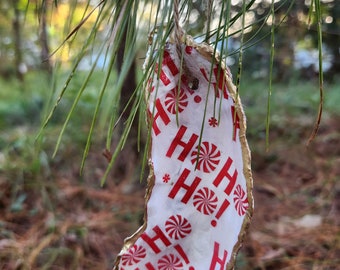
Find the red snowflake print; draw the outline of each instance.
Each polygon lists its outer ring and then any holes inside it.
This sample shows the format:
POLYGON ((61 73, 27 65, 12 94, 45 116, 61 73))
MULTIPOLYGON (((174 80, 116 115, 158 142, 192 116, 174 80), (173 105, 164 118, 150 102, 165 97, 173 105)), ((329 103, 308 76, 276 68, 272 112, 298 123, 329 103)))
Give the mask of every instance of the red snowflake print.
POLYGON ((146 251, 144 247, 135 245, 134 245, 129 249, 128 249, 126 253, 123 254, 121 259, 122 265, 126 266, 127 265, 132 265, 137 263, 143 259, 146 255, 146 251))
POLYGON ((246 194, 242 187, 239 185, 237 185, 234 191, 234 197, 233 199, 235 204, 235 208, 239 216, 240 216, 244 215, 249 206, 248 199, 246 194))
POLYGON ((162 178, 164 183, 168 183, 170 179, 170 175, 166 173, 163 177, 164 178, 162 178))
POLYGON ((206 187, 202 188, 197 193, 193 198, 193 203, 197 210, 202 213, 206 215, 209 215, 213 213, 217 206, 218 199, 214 192, 215 191, 213 191, 206 187))
POLYGON ((215 170, 220 161, 220 158, 221 154, 216 145, 206 142, 202 142, 200 148, 196 146, 196 150, 193 151, 191 155, 192 159, 191 160, 192 164, 197 164, 197 169, 204 172, 208 173, 215 170))
POLYGON ((170 255, 164 255, 158 262, 158 269, 161 270, 176 270, 183 269, 183 265, 180 259, 176 256, 172 254, 168 254, 170 255))
POLYGON ((175 215, 177 216, 172 216, 166 221, 165 225, 165 229, 169 236, 170 237, 177 240, 185 237, 189 234, 191 233, 191 225, 186 218, 185 218, 180 215, 175 215))
POLYGON ((180 92, 178 96, 178 89, 179 88, 175 87, 166 95, 165 100, 165 104, 168 111, 173 114, 179 113, 183 111, 186 106, 187 108, 188 102, 188 97, 183 89, 180 89, 180 92))
POLYGON ((211 117, 208 121, 209 125, 213 127, 214 127, 218 126, 218 122, 216 118, 215 117, 211 117))

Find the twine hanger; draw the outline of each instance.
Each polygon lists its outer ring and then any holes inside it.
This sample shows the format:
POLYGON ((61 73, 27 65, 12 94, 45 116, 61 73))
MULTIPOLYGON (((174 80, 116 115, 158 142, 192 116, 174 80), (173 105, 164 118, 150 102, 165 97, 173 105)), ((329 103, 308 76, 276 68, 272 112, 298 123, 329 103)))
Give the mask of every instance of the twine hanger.
POLYGON ((174 16, 173 14, 174 22, 174 41, 176 45, 176 51, 180 60, 182 74, 186 76, 188 87, 193 90, 197 90, 199 85, 199 80, 195 77, 194 77, 189 69, 186 64, 185 59, 183 54, 182 41, 184 34, 185 34, 180 25, 179 20, 180 22, 179 4, 180 0, 173 0, 173 4, 174 16))

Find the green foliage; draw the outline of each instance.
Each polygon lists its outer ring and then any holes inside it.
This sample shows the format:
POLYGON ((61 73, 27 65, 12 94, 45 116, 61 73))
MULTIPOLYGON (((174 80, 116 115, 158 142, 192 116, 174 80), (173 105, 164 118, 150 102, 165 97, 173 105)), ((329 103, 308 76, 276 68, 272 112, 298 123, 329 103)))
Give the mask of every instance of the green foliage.
MULTIPOLYGON (((124 2, 101 1, 94 7, 88 0, 82 3, 83 13, 79 12, 77 1, 70 1, 68 8, 69 15, 64 25, 64 41, 59 43, 53 55, 64 55, 65 49, 74 60, 69 74, 64 77, 55 77, 55 82, 64 81, 61 85, 55 84, 54 91, 49 108, 53 108, 47 113, 43 126, 43 130, 50 122, 65 120, 57 140, 54 155, 56 154, 66 130, 82 130, 79 122, 73 123, 74 115, 80 113, 86 119, 92 118, 90 126, 87 130, 81 168, 83 167, 95 134, 101 134, 101 138, 106 139, 106 147, 111 156, 110 162, 104 180, 126 142, 136 116, 140 119, 144 118, 139 109, 143 110, 144 82, 148 80, 148 71, 154 69, 155 63, 160 63, 162 55, 158 49, 163 47, 170 34, 174 29, 174 1, 166 2, 149 2, 128 0, 124 2), (146 41, 145 34, 157 29, 150 51, 155 52, 155 58, 146 68, 144 75, 139 76, 136 89, 132 90, 130 98, 125 104, 120 104, 120 97, 123 86, 129 75, 129 70, 139 53, 146 52, 138 47, 146 41), (118 74, 114 73, 117 55, 122 47, 124 48, 124 62, 118 74), (88 71, 80 71, 81 61, 89 55, 93 63, 88 71), (118 131, 120 139, 114 152, 110 154, 111 144, 114 134, 118 131), (90 110, 83 111, 87 98, 95 100, 90 110), (98 62, 104 56, 103 73, 98 76, 98 62), (119 123, 121 117, 116 113, 129 114, 123 123, 119 123), (123 125, 124 129, 117 129, 118 125, 123 125), (91 91, 94 84, 97 91, 91 91), (83 78, 78 80, 78 76, 83 78)), ((203 38, 222 53, 222 59, 231 56, 236 58, 234 68, 237 72, 235 84, 239 90, 245 67, 251 63, 259 62, 258 69, 269 70, 266 119, 266 139, 269 143, 269 134, 270 122, 275 119, 276 107, 272 105, 272 95, 275 91, 273 80, 281 80, 292 74, 287 71, 288 63, 292 65, 291 52, 284 52, 283 59, 281 50, 292 45, 284 41, 292 37, 290 30, 287 37, 281 31, 281 27, 288 26, 291 30, 297 25, 301 28, 309 18, 311 25, 317 23, 320 60, 322 59, 321 34, 321 14, 329 12, 320 8, 320 2, 316 0, 311 2, 310 8, 305 4, 285 0, 262 3, 253 0, 232 2, 218 1, 212 6, 205 6, 202 1, 180 1, 179 11, 180 21, 185 31, 198 37, 203 38), (260 61, 252 61, 248 51, 254 50, 256 59, 256 53, 259 49, 259 45, 269 50, 260 61), (228 41, 231 37, 240 42, 239 47, 229 48, 228 41), (198 14, 204 19, 195 23, 194 18, 198 14), (296 20, 290 20, 294 15, 296 20)), ((137 134, 139 141, 142 127, 138 126, 137 134)), ((321 95, 323 79, 321 75, 319 82, 321 95)), ((62 8, 61 2, 55 1, 56 8, 62 8)), ((305 31, 300 30, 299 38, 304 36, 305 31)), ((319 66, 322 75, 322 61, 319 66)), ((147 159, 144 154, 144 164, 147 159)))
POLYGON ((0 93, 0 129, 3 129, 8 126, 28 125, 35 125, 40 124, 40 119, 44 101, 48 94, 49 88, 47 81, 45 81, 43 76, 31 73, 28 77, 24 85, 14 79, 8 80, 0 79, 1 90, 0 93))
MULTIPOLYGON (((299 130, 289 129, 289 126, 299 126, 304 129, 311 129, 319 102, 318 82, 315 80, 309 81, 294 79, 288 83, 272 83, 276 93, 271 96, 271 129, 276 130, 284 130, 286 126, 288 131, 285 136, 289 137, 299 130)), ((256 80, 245 77, 240 86, 243 103, 248 121, 248 133, 250 137, 265 138, 267 108, 264 106, 259 106, 259 104, 263 104, 267 98, 267 93, 263 90, 267 88, 266 83, 262 80, 256 80)), ((338 105, 340 101, 340 87, 336 84, 326 84, 327 89, 324 107, 325 117, 340 115, 340 109, 338 105)), ((295 138, 300 140, 302 138, 294 135, 295 138)), ((301 137, 307 141, 307 137, 301 137)), ((302 135, 296 133, 295 135, 302 135)))
MULTIPOLYGON (((4 80, 0 79, 1 92, 0 105, 0 174, 4 174, 5 178, 13 184, 10 189, 11 197, 13 198, 12 211, 21 211, 23 203, 26 199, 27 192, 31 191, 40 193, 44 191, 46 187, 50 185, 46 180, 49 178, 51 162, 56 162, 60 157, 55 161, 51 161, 52 151, 56 143, 55 137, 59 133, 60 125, 65 121, 66 113, 70 108, 71 101, 73 100, 78 87, 83 82, 83 76, 78 73, 70 86, 70 90, 58 109, 57 113, 51 120, 51 125, 40 138, 36 141, 37 129, 41 124, 41 118, 48 99, 50 86, 46 80, 45 83, 40 73, 28 73, 24 91, 22 84, 15 80, 4 80)), ((80 103, 73 118, 70 122, 68 132, 60 146, 63 151, 63 155, 67 155, 68 151, 64 151, 71 148, 71 144, 75 147, 83 147, 86 140, 86 130, 88 130, 86 118, 90 116, 93 110, 97 92, 96 83, 93 87, 89 86, 86 93, 80 103)), ((100 79, 100 72, 97 77, 100 79)))
MULTIPOLYGON (((101 138, 106 139, 106 147, 110 152, 112 140, 116 131, 121 139, 112 156, 109 169, 125 144, 135 118, 144 118, 139 109, 143 109, 143 84, 147 79, 148 70, 154 69, 155 63, 160 63, 162 55, 157 49, 162 48, 174 27, 174 1, 100 1, 94 6, 91 1, 51 1, 20 1, 18 7, 20 12, 24 13, 30 28, 34 25, 32 12, 36 9, 40 18, 43 14, 42 7, 46 5, 48 18, 50 19, 49 32, 54 52, 52 58, 55 62, 57 72, 53 81, 53 93, 45 107, 49 110, 45 114, 44 128, 50 123, 65 122, 56 141, 55 155, 67 128, 79 135, 81 129, 87 136, 83 154, 82 167, 88 155, 95 134, 100 134, 101 138), (124 82, 128 79, 130 67, 137 58, 145 53, 146 34, 157 28, 157 32, 150 51, 156 51, 155 60, 146 67, 146 74, 138 77, 137 88, 131 91, 131 96, 127 104, 120 104, 120 97, 124 82), (124 47, 124 62, 119 73, 115 72, 117 57, 121 47, 124 47), (81 70, 82 61, 86 58, 91 58, 92 66, 85 71, 81 70), (130 115, 123 123, 119 123, 120 118, 117 112, 130 115), (65 75, 65 59, 69 59, 68 66, 69 73, 65 75), (90 127, 84 130, 85 119, 90 119, 90 127), (78 113, 84 117, 79 121, 73 121, 78 113), (116 127, 120 125, 125 128, 122 132, 116 127), (96 101, 89 106, 87 100, 96 101), (102 72, 98 72, 98 66, 102 67, 102 72)), ((247 77, 251 76, 249 69, 256 69, 269 75, 268 82, 266 124, 268 141, 270 124, 275 108, 271 103, 276 91, 273 85, 273 80, 284 81, 292 77, 295 71, 291 68, 293 59, 291 47, 294 42, 303 40, 308 33, 308 27, 315 29, 318 34, 313 36, 313 45, 318 44, 319 58, 322 59, 322 24, 325 20, 327 27, 332 27, 338 23, 329 19, 336 17, 337 9, 333 10, 334 0, 326 4, 318 0, 313 0, 308 4, 303 2, 283 0, 277 1, 213 1, 213 6, 206 5, 205 1, 194 1, 184 0, 179 2, 180 23, 185 31, 208 42, 223 54, 221 58, 234 57, 235 63, 232 68, 237 75, 235 83, 242 93, 241 83, 243 75, 247 77), (227 42, 232 39, 241 43, 231 48, 227 42)), ((8 104, 0 105, 0 114, 13 111, 0 125, 17 122, 25 114, 28 121, 36 122, 37 108, 35 98, 31 98, 31 102, 12 106, 8 104)), ((0 27, 11 21, 12 8, 7 0, 1 4, 4 8, 4 24, 0 23, 0 27)), ((322 61, 319 61, 319 85, 322 104, 322 61)), ((137 131, 139 138, 142 127, 137 131)), ((25 35, 29 33, 34 31, 25 31, 25 35)))
MULTIPOLYGON (((67 217, 54 214, 54 210, 61 202, 60 196, 61 192, 56 180, 61 181, 61 174, 69 166, 76 166, 81 162, 75 155, 86 143, 86 132, 89 128, 88 119, 94 111, 98 93, 97 82, 87 88, 83 95, 76 112, 72 115, 69 125, 66 130, 58 152, 55 158, 51 159, 57 136, 74 99, 77 94, 77 89, 83 82, 86 74, 77 73, 70 85, 69 90, 61 103, 56 115, 46 128, 39 142, 35 141, 36 129, 29 128, 28 118, 24 113, 16 116, 20 118, 17 124, 4 122, 0 131, 0 202, 6 197, 6 192, 10 192, 11 201, 8 208, 9 213, 20 215, 24 211, 33 217, 40 214, 42 204, 50 215, 45 222, 44 233, 39 243, 43 240, 46 244, 37 257, 35 267, 39 269, 50 269, 54 264, 64 268, 72 265, 76 268, 82 258, 78 257, 74 245, 83 247, 85 251, 88 250, 88 235, 94 227, 81 224, 70 226, 67 231, 58 238, 57 234, 60 230, 60 222, 67 217), (65 246, 65 238, 72 243, 65 246), (29 204, 36 200, 34 204, 29 204)), ((318 101, 317 81, 305 81, 295 80, 288 84, 272 82, 276 93, 271 98, 272 116, 271 135, 278 134, 285 143, 293 142, 301 142, 301 129, 310 130, 318 101)), ((266 96, 267 80, 255 80, 244 76, 239 86, 248 119, 248 140, 257 142, 263 140, 265 136, 265 125, 266 107, 258 104, 265 104, 266 96)), ((21 92, 21 85, 15 81, 5 82, 0 80, 0 85, 5 86, 0 104, 5 104, 7 100, 13 107, 15 103, 30 104, 30 95, 37 96, 45 96, 47 87, 36 87, 41 80, 40 73, 32 73, 25 92, 21 92)), ((325 115, 340 115, 340 90, 338 84, 326 85, 325 115)), ((117 211, 114 219, 133 223, 139 216, 140 212, 128 211, 121 213, 117 211)), ((10 251, 0 255, 0 259, 27 262, 27 258, 16 250, 10 251)), ((15 239, 15 234, 0 223, 0 237, 7 239, 15 239)), ((249 262, 242 252, 237 261, 239 268, 246 267, 249 262)), ((11 110, 2 112, 5 117, 11 119, 16 112, 11 110)), ((256 146, 252 149, 264 155, 263 150, 256 146)), ((104 73, 98 72, 95 77, 100 81, 104 73)), ((100 138, 96 132, 93 143, 97 144, 100 138)), ((77 205, 77 197, 74 195, 73 205, 77 205)), ((277 156, 269 156, 265 158, 276 160, 277 156)), ((91 269, 104 269, 94 265, 91 269)), ((81 182, 78 176, 74 176, 77 182, 81 182)), ((39 120, 34 125, 39 127, 39 120)), ((66 176, 71 178, 71 172, 66 176)), ((59 76, 64 78, 68 74, 59 76)), ((93 185, 100 185, 97 181, 93 185)), ((69 207, 69 202, 64 203, 69 207)))
MULTIPOLYGON (((120 92, 134 60, 141 67, 146 52, 147 34, 157 26, 158 32, 152 45, 152 51, 161 48, 173 29, 173 1, 162 1, 164 5, 160 5, 160 1, 102 1, 99 6, 92 6, 90 1, 44 1, 19 1, 20 17, 25 24, 22 38, 27 42, 23 48, 30 71, 22 84, 10 77, 16 71, 13 67, 13 40, 11 31, 13 9, 11 0, 0 1, 0 76, 0 133, 0 204, 10 198, 7 211, 12 215, 28 210, 30 216, 39 215, 41 204, 52 215, 46 219, 46 230, 39 244, 46 243, 37 256, 36 265, 39 269, 48 269, 56 265, 77 268, 78 253, 71 246, 79 242, 88 249, 87 237, 91 228, 81 224, 62 231, 58 243, 55 236, 62 218, 54 215, 54 209, 60 202, 55 181, 50 181, 52 169, 59 171, 54 177, 60 180, 62 171, 70 167, 68 175, 75 174, 73 166, 78 170, 76 154, 84 150, 82 165, 90 152, 90 146, 106 140, 106 148, 111 149, 116 135, 119 139, 104 178, 127 141, 135 117, 144 124, 144 82, 148 79, 139 67, 137 88, 132 91, 131 97, 125 105, 120 102, 120 92), (48 3, 49 30, 52 51, 62 45, 51 58, 55 63, 55 72, 51 79, 40 72, 35 71, 40 64, 37 41, 38 32, 35 10, 39 13, 42 3, 48 3), (125 48, 124 62, 119 74, 116 70, 116 57, 122 44, 125 48), (83 58, 91 59, 93 65, 86 70, 82 69, 83 58), (127 111, 132 107, 128 117, 122 121, 119 114, 127 111), (69 247, 61 244, 68 236, 72 243, 69 247), (43 129, 36 140, 37 130, 43 120, 43 129), (31 200, 32 196, 40 198, 35 201, 31 200), (126 42, 122 42, 126 32, 126 42)), ((322 39, 327 44, 334 56, 338 55, 338 21, 339 6, 333 1, 310 0, 311 6, 306 5, 307 1, 216 1, 210 20, 216 22, 206 25, 209 17, 200 0, 195 1, 183 0, 180 6, 181 24, 186 31, 196 37, 204 39, 221 51, 224 57, 234 58, 234 63, 231 67, 243 101, 248 120, 248 140, 265 141, 270 118, 270 140, 277 136, 284 138, 285 142, 305 140, 313 124, 320 98, 319 89, 325 88, 324 102, 324 117, 340 115, 340 90, 338 81, 324 85, 321 71, 319 81, 312 77, 302 81, 300 74, 292 66, 291 42, 308 43, 309 48, 318 48, 322 60, 322 39), (235 47, 229 47, 228 38, 241 43, 235 47)), ((24 251, 0 254, 0 260, 23 261, 24 251)), ((15 239, 16 232, 9 231, 5 223, 0 222, 0 237, 15 239)), ((133 211, 127 211, 116 218, 130 222, 137 219, 133 211)), ((237 262, 241 268, 249 262, 241 252, 237 262)), ((150 71, 163 55, 157 51, 155 61, 145 68, 150 71)), ((271 155, 265 158, 271 162, 277 160, 277 156, 271 155)), ((144 127, 139 125, 137 135, 141 136, 144 127)), ((258 143, 254 150, 264 154, 258 143)), ((83 178, 76 176, 76 181, 81 182, 83 178)), ((100 177, 105 173, 101 171, 96 177, 100 177)), ((318 67, 322 71, 322 62, 318 67)))

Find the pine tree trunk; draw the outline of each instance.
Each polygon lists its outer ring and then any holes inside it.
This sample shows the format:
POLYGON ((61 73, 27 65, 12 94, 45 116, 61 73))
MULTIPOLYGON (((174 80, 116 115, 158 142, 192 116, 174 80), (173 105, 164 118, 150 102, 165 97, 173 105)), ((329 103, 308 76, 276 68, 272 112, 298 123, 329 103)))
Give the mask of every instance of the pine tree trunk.
POLYGON ((20 11, 18 8, 18 0, 13 0, 12 5, 13 3, 14 12, 14 16, 12 22, 13 38, 14 42, 15 60, 15 69, 17 78, 21 81, 25 80, 24 79, 24 75, 25 71, 23 70, 24 64, 23 66, 22 45, 21 31, 20 16, 20 11))
MULTIPOLYGON (((138 175, 139 169, 139 153, 137 148, 138 126, 138 119, 134 119, 126 144, 121 154, 121 158, 118 159, 116 165, 115 174, 117 175, 116 179, 125 180, 128 182, 123 183, 123 192, 129 193, 134 189, 135 185, 139 181, 136 181, 136 175, 138 175)), ((122 132, 123 131, 129 116, 133 107, 132 101, 124 112, 125 107, 137 86, 136 79, 136 64, 134 60, 129 69, 128 74, 125 79, 121 90, 120 101, 120 106, 119 115, 122 115, 120 127, 122 132)), ((117 56, 117 70, 119 74, 122 69, 124 62, 124 57, 127 34, 126 31, 120 44, 117 56)))
POLYGON ((43 1, 41 8, 40 17, 41 22, 40 25, 40 30, 39 37, 41 49, 40 58, 41 56, 41 69, 45 71, 50 75, 51 75, 52 71, 52 67, 49 56, 50 53, 48 40, 47 25, 46 19, 47 13, 46 1, 43 1))

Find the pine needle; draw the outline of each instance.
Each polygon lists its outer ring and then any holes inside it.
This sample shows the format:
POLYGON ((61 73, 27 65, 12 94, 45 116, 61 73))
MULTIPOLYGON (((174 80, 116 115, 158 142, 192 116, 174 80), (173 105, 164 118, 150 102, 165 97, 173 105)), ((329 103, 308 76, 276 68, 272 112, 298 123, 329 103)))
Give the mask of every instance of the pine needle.
POLYGON ((323 57, 322 40, 322 15, 321 11, 320 0, 314 0, 315 2, 315 13, 317 24, 318 49, 319 65, 319 97, 320 97, 317 117, 315 121, 314 127, 310 136, 307 143, 307 146, 313 141, 319 129, 320 124, 321 122, 323 107, 324 98, 323 95, 323 60, 322 62, 323 57))
POLYGON ((89 14, 82 19, 76 26, 66 37, 62 43, 49 55, 49 59, 50 58, 56 53, 60 50, 60 48, 64 46, 64 45, 71 37, 77 33, 82 26, 95 11, 98 8, 106 1, 104 0, 102 0, 96 7, 91 10, 89 14))
POLYGON ((271 28, 271 32, 270 53, 270 57, 269 78, 269 86, 267 96, 267 105, 266 126, 266 149, 268 152, 269 148, 269 135, 270 125, 271 105, 272 86, 273 76, 273 66, 274 62, 275 46, 275 12, 274 5, 275 1, 273 0, 272 0, 271 7, 271 17, 272 21, 271 28))
MULTIPOLYGON (((92 140, 99 122, 99 129, 107 128, 106 137, 106 149, 109 154, 109 164, 101 183, 105 184, 105 179, 126 142, 135 117, 139 118, 138 131, 138 151, 142 150, 140 144, 142 129, 142 121, 145 117, 145 83, 157 66, 161 65, 163 56, 162 52, 165 44, 174 27, 173 20, 173 1, 137 1, 133 0, 109 1, 102 0, 90 10, 91 1, 87 0, 87 4, 81 20, 73 29, 69 31, 75 10, 78 1, 72 1, 70 15, 65 25, 65 40, 51 53, 50 57, 60 50, 67 42, 72 43, 78 32, 95 12, 99 9, 97 17, 88 38, 84 43, 64 84, 52 106, 39 132, 38 137, 49 122, 54 114, 79 67, 80 61, 86 56, 89 51, 95 52, 95 41, 101 29, 105 28, 107 32, 92 66, 74 99, 58 137, 54 154, 56 154, 71 117, 94 73, 95 66, 100 56, 105 52, 105 66, 106 72, 99 90, 82 158, 81 172, 89 153, 92 140), (144 17, 149 16, 149 30, 156 29, 150 51, 153 55, 154 59, 147 64, 145 72, 137 83, 136 88, 126 104, 120 104, 118 99, 132 62, 136 59, 136 51, 137 33, 133 31, 134 26, 140 24, 137 20, 137 9, 140 13, 140 8, 144 9, 142 13, 144 17), (124 63, 117 77, 113 91, 108 93, 109 80, 115 70, 114 66, 117 53, 125 31, 127 33, 124 52, 124 63), (123 106, 124 115, 132 108, 124 124, 124 128, 119 138, 118 144, 111 155, 111 142, 118 123, 122 117, 116 113, 118 106, 123 106), (148 16, 144 8, 151 5, 148 16)), ((232 13, 232 1, 220 1, 213 6, 220 11, 218 20, 215 24, 211 14, 213 9, 212 0, 206 0, 209 5, 209 13, 206 31, 195 37, 202 37, 214 46, 215 54, 219 45, 226 46, 227 50, 221 54, 220 61, 225 57, 238 54, 238 72, 236 80, 237 95, 238 95, 242 77, 244 51, 258 44, 264 40, 270 38, 269 86, 267 95, 266 138, 266 148, 269 148, 269 139, 271 104, 271 97, 273 89, 273 74, 275 50, 275 32, 283 23, 296 1, 283 0, 276 3, 272 0, 270 10, 260 18, 248 24, 245 19, 247 12, 253 12, 252 8, 256 7, 256 0, 242 1, 242 6, 237 12, 232 13), (228 51, 228 38, 234 36, 240 37, 240 47, 234 51, 228 51), (284 14, 275 20, 275 14, 282 8, 288 7, 284 14), (273 19, 270 31, 263 32, 270 17, 273 19), (240 28, 234 31, 230 30, 240 19, 242 23, 240 28), (256 31, 249 36, 244 33, 253 27, 257 27, 256 31), (215 29, 211 29, 214 24, 215 29)), ((313 12, 314 8, 317 25, 319 58, 319 84, 320 100, 318 113, 314 128, 307 144, 313 140, 318 130, 321 120, 323 100, 322 46, 321 0, 311 0, 308 18, 308 26, 312 24, 313 12)), ((193 6, 193 1, 181 0, 179 9, 183 25, 187 25, 193 6)), ((149 123, 142 163, 141 180, 148 160, 151 135, 151 128, 149 123)), ((179 80, 176 98, 176 119, 179 124, 178 101, 181 89, 179 80)), ((221 107, 215 99, 214 115, 218 113, 218 121, 220 121, 221 107)), ((205 109, 201 127, 199 145, 201 141, 204 130, 205 109)), ((57 7, 59 1, 53 0, 54 6, 57 7)), ((222 70, 219 70, 217 76, 222 75, 222 70)), ((160 76, 160 68, 155 76, 160 76)), ((221 63, 212 63, 217 64, 221 67, 221 63)), ((179 60, 183 63, 183 57, 179 60)), ((198 146, 198 155, 200 150, 198 146)))

